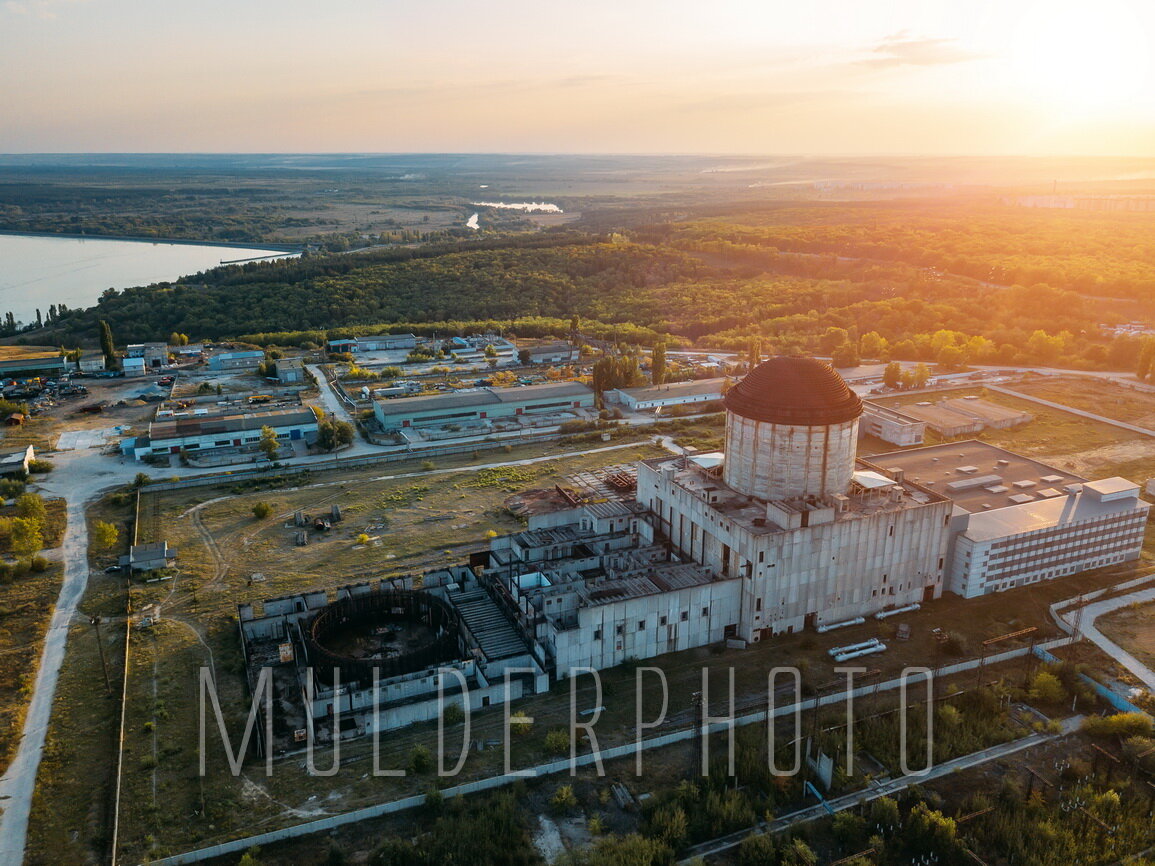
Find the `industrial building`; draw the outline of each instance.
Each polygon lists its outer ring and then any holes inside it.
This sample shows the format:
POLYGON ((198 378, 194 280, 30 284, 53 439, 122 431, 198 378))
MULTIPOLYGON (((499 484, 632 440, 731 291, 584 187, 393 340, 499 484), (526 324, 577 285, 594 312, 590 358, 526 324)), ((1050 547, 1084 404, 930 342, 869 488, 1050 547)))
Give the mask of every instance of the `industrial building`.
POLYGON ((104 354, 99 351, 88 350, 81 353, 77 366, 80 372, 85 373, 94 373, 106 370, 106 360, 104 354))
POLYGON ((154 455, 177 454, 183 451, 205 452, 254 446, 260 439, 262 427, 268 426, 276 432, 279 439, 312 443, 318 432, 318 418, 312 409, 275 410, 242 414, 206 415, 194 415, 151 422, 147 435, 123 440, 122 453, 138 459, 154 455))
POLYGON ((0 360, 0 379, 56 378, 65 372, 67 366, 64 359, 58 351, 29 353, 20 357, 0 360))
POLYGON ((935 432, 946 438, 954 438, 978 433, 987 428, 1002 429, 1019 425, 1034 420, 1030 414, 991 403, 974 396, 946 399, 935 402, 925 401, 900 407, 902 413, 922 421, 935 432))
POLYGON ((283 384, 294 384, 303 382, 305 378, 305 373, 302 360, 298 358, 283 358, 275 361, 275 378, 283 384))
POLYGON ((327 351, 334 353, 357 353, 373 351, 394 350, 413 350, 417 344, 417 337, 412 334, 383 334, 371 337, 330 339, 326 344, 327 351))
POLYGON ((529 347, 525 351, 529 364, 566 364, 575 362, 580 359, 580 349, 563 340, 529 347))
POLYGON ((160 368, 167 364, 169 359, 169 347, 167 343, 161 342, 150 342, 138 344, 129 344, 126 348, 126 358, 143 359, 145 366, 151 369, 160 368))
POLYGON ((375 417, 383 429, 392 430, 410 427, 458 424, 538 414, 548 414, 594 408, 594 393, 586 385, 575 382, 562 382, 511 388, 480 388, 435 395, 395 400, 377 401, 374 406, 375 417))
POLYGON ((221 372, 237 370, 254 369, 260 365, 265 359, 265 353, 260 350, 249 350, 245 351, 226 352, 215 354, 208 359, 208 368, 215 372, 221 372))
POLYGON ((881 405, 863 400, 863 413, 860 424, 860 434, 869 435, 891 444, 902 446, 910 446, 922 444, 925 437, 926 421, 881 405))
POLYGON ((1139 485, 1118 477, 1093 481, 979 441, 973 440, 881 455, 871 458, 894 474, 932 488, 951 499, 953 506, 947 588, 966 599, 1099 567, 1139 559, 1150 505, 1139 498, 1139 485))
POLYGON ((609 392, 606 397, 609 402, 615 402, 632 411, 643 411, 693 403, 704 403, 721 400, 727 380, 725 377, 714 378, 671 383, 646 387, 618 389, 609 392))
MULTIPOLYGON (((300 710, 300 724, 278 720, 279 751, 313 738, 352 736, 437 717, 437 687, 451 684, 453 699, 478 707, 542 691, 576 667, 597 669, 722 642, 741 645, 806 628, 836 626, 873 613, 902 610, 938 598, 947 587, 967 598, 1137 557, 1149 507, 1138 499, 1138 486, 1119 478, 1092 482, 984 443, 969 442, 892 452, 865 461, 855 456, 863 403, 829 365, 805 357, 777 357, 761 364, 725 394, 726 451, 642 460, 627 480, 617 471, 613 489, 584 501, 558 487, 564 505, 530 514, 526 530, 490 539, 488 550, 472 555, 468 564, 385 583, 271 600, 259 616, 245 604, 238 615, 251 684, 260 664, 278 665, 282 694, 301 694, 298 684, 314 676, 313 702, 300 710), (525 668, 508 693, 495 686, 514 665, 525 668), (459 691, 444 667, 464 677, 469 693, 459 691), (357 645, 356 658, 335 648, 357 645)), ((455 415, 490 403, 450 406, 455 415)))

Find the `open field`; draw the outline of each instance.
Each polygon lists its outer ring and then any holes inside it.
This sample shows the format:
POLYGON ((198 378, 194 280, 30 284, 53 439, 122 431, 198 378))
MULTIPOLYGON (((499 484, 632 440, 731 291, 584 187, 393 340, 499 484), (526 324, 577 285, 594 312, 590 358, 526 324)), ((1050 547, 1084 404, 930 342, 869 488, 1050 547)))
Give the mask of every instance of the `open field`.
POLYGON ((1140 426, 1155 429, 1155 393, 1124 387, 1113 382, 1082 377, 1057 378, 1046 377, 1028 380, 1010 385, 1011 389, 1078 409, 1140 426))
POLYGON ((31 687, 34 680, 43 640, 61 584, 61 567, 53 563, 47 571, 9 578, 0 588, 0 660, 4 672, 0 679, 0 773, 7 767, 13 755, 22 729, 31 687))
POLYGON ((1097 622, 1098 627, 1109 638, 1149 667, 1155 669, 1155 604, 1129 606, 1102 617, 1097 622))

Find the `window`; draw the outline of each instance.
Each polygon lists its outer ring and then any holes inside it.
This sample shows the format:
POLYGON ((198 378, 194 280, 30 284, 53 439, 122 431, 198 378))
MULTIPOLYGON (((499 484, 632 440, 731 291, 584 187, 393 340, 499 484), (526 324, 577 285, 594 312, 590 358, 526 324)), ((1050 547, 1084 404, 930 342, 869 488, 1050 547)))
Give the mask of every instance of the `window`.
POLYGON ((616 634, 621 635, 624 633, 624 626, 620 624, 616 626, 616 634))
POLYGON ((683 611, 681 612, 681 616, 680 618, 682 622, 688 621, 688 611, 683 611))
POLYGON ((762 609, 763 600, 760 597, 756 599, 756 603, 755 610, 760 612, 762 609))
POLYGON ((593 636, 595 640, 602 640, 602 629, 599 628, 594 631, 593 636))
POLYGON ((702 616, 708 616, 709 614, 709 607, 707 606, 702 608, 702 616))
POLYGON ((638 623, 637 631, 643 631, 645 628, 645 620, 641 620, 638 623))
POLYGON ((666 626, 668 621, 666 616, 662 616, 661 618, 660 616, 660 626, 666 626))

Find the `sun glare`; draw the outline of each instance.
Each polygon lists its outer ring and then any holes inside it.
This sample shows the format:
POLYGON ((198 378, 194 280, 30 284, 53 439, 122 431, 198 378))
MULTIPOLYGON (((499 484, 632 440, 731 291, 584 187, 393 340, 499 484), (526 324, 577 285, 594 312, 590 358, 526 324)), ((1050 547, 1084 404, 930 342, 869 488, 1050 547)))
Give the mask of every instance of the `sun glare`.
POLYGON ((1011 85, 1020 85, 1028 98, 1038 102, 1041 107, 1072 119, 1096 116, 1145 114, 1151 111, 1155 66, 1150 58, 1155 47, 1155 18, 1145 0, 1108 0, 1104 2, 1052 3, 1038 5, 1024 21, 1011 51, 1011 85))

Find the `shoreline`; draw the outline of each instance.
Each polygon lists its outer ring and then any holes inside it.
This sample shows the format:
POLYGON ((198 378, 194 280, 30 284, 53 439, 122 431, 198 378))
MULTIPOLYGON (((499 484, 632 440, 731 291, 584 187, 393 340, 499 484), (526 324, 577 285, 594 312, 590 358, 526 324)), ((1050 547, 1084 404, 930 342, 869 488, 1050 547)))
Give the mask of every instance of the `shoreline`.
POLYGON ((274 254, 301 254, 306 250, 303 244, 287 244, 271 243, 255 245, 256 242, 235 242, 119 235, 105 234, 100 235, 76 233, 31 231, 0 229, 0 236, 12 236, 42 238, 60 238, 98 241, 102 240, 159 244, 184 245, 214 247, 261 251, 267 251, 274 254))

